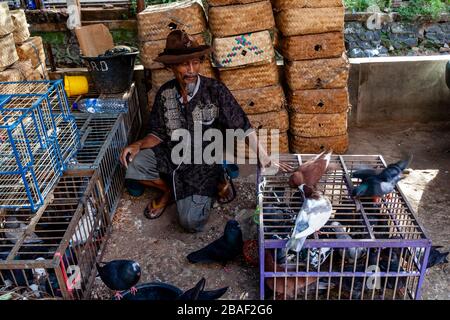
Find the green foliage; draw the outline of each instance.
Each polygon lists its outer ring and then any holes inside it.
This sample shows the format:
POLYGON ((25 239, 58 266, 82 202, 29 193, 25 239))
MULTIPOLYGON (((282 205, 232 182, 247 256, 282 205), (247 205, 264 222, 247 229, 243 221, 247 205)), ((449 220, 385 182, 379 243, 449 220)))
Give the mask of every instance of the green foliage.
POLYGON ((448 0, 410 0, 403 3, 401 7, 397 8, 391 8, 392 0, 344 0, 345 7, 354 12, 363 12, 367 10, 367 8, 373 5, 378 5, 381 10, 397 11, 403 20, 414 20, 418 16, 424 16, 435 20, 440 14, 450 11, 450 5, 448 0))
POLYGON ((363 12, 369 7, 373 5, 378 5, 378 7, 382 10, 390 7, 391 3, 391 0, 344 0, 344 4, 347 9, 350 9, 355 12, 363 12))
POLYGON ((418 16, 424 16, 432 19, 436 19, 439 15, 445 12, 448 12, 449 8, 448 4, 444 2, 446 0, 410 0, 407 5, 401 7, 397 9, 398 12, 401 17, 406 20, 414 20, 418 16))
MULTIPOLYGON (((177 0, 145 0, 145 6, 160 4, 167 3, 177 2, 177 0)), ((131 0, 130 9, 130 14, 133 16, 137 15, 136 14, 137 1, 135 0, 131 0)))

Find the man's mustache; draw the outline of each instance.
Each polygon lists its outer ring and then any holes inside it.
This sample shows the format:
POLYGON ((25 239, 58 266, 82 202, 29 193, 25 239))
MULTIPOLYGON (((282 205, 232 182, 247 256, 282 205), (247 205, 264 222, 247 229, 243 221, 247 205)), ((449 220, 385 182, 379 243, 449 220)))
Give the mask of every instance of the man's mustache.
POLYGON ((190 74, 185 74, 183 77, 183 79, 195 77, 199 76, 198 75, 197 73, 194 73, 190 74))

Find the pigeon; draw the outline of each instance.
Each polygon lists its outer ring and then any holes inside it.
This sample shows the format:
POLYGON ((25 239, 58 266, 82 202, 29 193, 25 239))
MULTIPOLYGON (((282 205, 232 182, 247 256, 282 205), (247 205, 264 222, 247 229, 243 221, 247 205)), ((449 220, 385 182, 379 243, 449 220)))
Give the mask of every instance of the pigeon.
MULTIPOLYGON (((379 258, 377 262, 378 250, 372 250, 369 255, 369 264, 374 266, 378 265, 381 272, 387 272, 400 273, 405 271, 401 265, 400 259, 401 251, 399 248, 393 249, 390 254, 390 249, 386 248, 381 250, 379 258)), ((406 277, 387 277, 387 282, 386 287, 389 289, 394 289, 395 287, 398 289, 404 289, 406 286, 406 277)), ((385 287, 386 276, 381 279, 381 287, 385 287)))
POLYGON ((190 263, 204 263, 219 262, 225 265, 228 261, 232 260, 242 253, 243 249, 243 239, 241 230, 239 224, 236 220, 229 220, 225 227, 223 236, 199 250, 191 253, 187 257, 190 263))
MULTIPOLYGON (((265 284, 268 286, 271 291, 275 293, 277 300, 286 298, 291 299, 295 298, 296 293, 298 294, 308 286, 308 290, 316 287, 317 281, 317 277, 281 277, 277 278, 270 278, 266 278, 265 284)), ((267 249, 264 258, 264 266, 265 272, 285 272, 285 268, 278 265, 274 260, 273 254, 271 254, 267 249)), ((319 290, 328 289, 328 284, 324 285, 323 283, 319 282, 319 290)), ((334 284, 331 286, 334 287, 334 284)))
POLYGON ((446 252, 440 252, 438 249, 442 248, 442 246, 432 246, 429 256, 427 266, 427 268, 431 268, 437 265, 445 263, 448 263, 447 257, 449 253, 448 251, 446 252))
MULTIPOLYGON (((86 203, 86 212, 79 221, 76 228, 73 236, 70 242, 73 246, 85 245, 89 237, 93 230, 96 221, 97 215, 97 209, 90 198, 86 203)), ((102 223, 101 219, 99 219, 97 230, 101 227, 102 223)))
MULTIPOLYGON (((366 248, 358 247, 359 248, 354 247, 356 248, 347 248, 345 251, 345 256, 350 260, 348 261, 352 263, 356 260, 363 256, 366 252, 366 248)), ((347 232, 345 228, 339 223, 339 222, 335 221, 331 223, 331 225, 333 227, 333 231, 337 233, 335 235, 337 239, 347 240, 351 240, 352 238, 347 232)), ((343 253, 343 249, 338 250, 339 251, 342 257, 343 253)))
POLYGON ((119 291, 130 290, 133 294, 137 293, 134 287, 140 279, 141 275, 141 269, 138 263, 134 261, 130 260, 113 260, 101 266, 97 262, 96 266, 101 279, 109 289, 116 291, 115 295, 119 300, 122 296, 119 291))
POLYGON ((301 185, 299 188, 302 192, 304 197, 304 201, 296 220, 292 234, 286 245, 286 249, 298 252, 302 249, 304 243, 307 237, 315 232, 319 231, 326 223, 330 218, 332 210, 332 206, 330 200, 319 192, 305 185, 301 185))
POLYGON ((204 291, 206 281, 203 277, 196 285, 195 287, 184 292, 176 286, 161 282, 148 283, 137 286, 138 292, 134 295, 130 294, 130 291, 123 294, 123 300, 164 300, 168 301, 181 300, 188 300, 209 301, 216 300, 223 296, 229 288, 225 287, 217 290, 209 291, 204 291))
MULTIPOLYGON (((0 224, 0 228, 6 230, 2 232, 4 233, 6 240, 15 245, 27 228, 27 225, 19 221, 16 217, 12 216, 6 216, 2 223, 0 224)), ((33 232, 27 236, 23 243, 24 244, 34 244, 43 243, 43 240, 38 237, 38 236, 33 232)))
POLYGON ((388 166, 380 172, 374 169, 364 169, 353 172, 352 177, 357 178, 362 180, 361 184, 352 190, 353 197, 372 197, 377 199, 394 191, 397 182, 403 178, 402 173, 409 165, 412 160, 412 155, 406 160, 402 160, 388 166))
POLYGON ((329 151, 326 155, 324 151, 313 159, 306 162, 299 166, 294 173, 290 176, 289 180, 289 184, 291 188, 297 188, 303 184, 307 185, 311 187, 315 187, 320 180, 324 173, 325 173, 330 169, 330 163, 332 152, 333 151, 329 151))

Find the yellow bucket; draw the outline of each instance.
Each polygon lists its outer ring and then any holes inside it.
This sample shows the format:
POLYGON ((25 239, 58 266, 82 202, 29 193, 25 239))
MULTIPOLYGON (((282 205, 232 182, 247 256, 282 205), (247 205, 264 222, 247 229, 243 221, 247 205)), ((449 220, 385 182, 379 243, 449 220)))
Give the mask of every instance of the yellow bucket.
POLYGON ((89 89, 88 81, 86 77, 84 76, 65 76, 64 79, 64 85, 66 93, 68 97, 84 94, 88 93, 89 89))

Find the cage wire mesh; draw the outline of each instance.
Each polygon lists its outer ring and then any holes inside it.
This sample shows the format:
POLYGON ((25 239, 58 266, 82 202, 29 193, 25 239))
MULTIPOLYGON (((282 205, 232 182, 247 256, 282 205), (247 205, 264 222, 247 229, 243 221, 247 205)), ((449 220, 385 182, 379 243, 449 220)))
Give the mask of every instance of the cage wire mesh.
MULTIPOLYGON (((424 233, 403 193, 397 186, 394 192, 381 198, 380 202, 367 198, 356 199, 351 197, 351 190, 361 182, 357 179, 351 177, 351 173, 361 167, 384 168, 386 164, 381 156, 349 155, 342 156, 334 155, 331 162, 337 169, 326 173, 319 182, 318 189, 331 201, 333 209, 332 216, 321 230, 309 236, 300 252, 286 251, 285 247, 294 226, 297 215, 303 203, 302 198, 298 191, 290 188, 288 182, 290 174, 282 173, 271 175, 259 174, 259 182, 258 193, 260 226, 259 233, 260 257, 260 299, 306 299, 323 300, 338 299, 420 299, 420 290, 424 279, 431 242, 424 233)), ((295 168, 305 161, 312 159, 313 155, 281 155, 280 158, 295 168)))
MULTIPOLYGON (((125 171, 119 162, 120 151, 130 142, 137 138, 142 121, 137 94, 134 84, 127 96, 129 107, 128 112, 120 115, 94 114, 80 114, 70 115, 68 102, 61 82, 37 81, 28 83, 0 83, 0 102, 13 99, 22 102, 4 110, 0 119, 9 125, 13 116, 25 123, 15 126, 14 139, 22 143, 19 155, 26 168, 44 168, 33 175, 15 171, 11 172, 26 177, 29 185, 35 181, 34 189, 27 193, 38 196, 43 186, 46 196, 39 198, 43 202, 32 211, 24 210, 27 198, 17 196, 17 188, 11 183, 18 178, 1 179, 0 189, 7 191, 0 200, 8 204, 5 208, 16 208, 15 211, 0 211, 0 298, 11 299, 83 299, 88 297, 95 278, 95 260, 101 253, 109 229, 111 218, 117 206, 122 191, 125 171), (52 190, 60 176, 49 174, 51 160, 63 159, 69 170, 52 190), (35 106, 26 110, 29 104, 35 106), (53 124, 53 130, 46 128, 53 124)), ((7 158, 8 152, 2 152, 0 158, 2 162, 17 166, 17 162, 7 158)), ((0 151, 6 149, 6 144, 1 140, 0 151)))
MULTIPOLYGON (((80 132, 82 148, 78 151, 75 161, 69 166, 70 170, 86 170, 91 169, 100 171, 100 179, 106 191, 106 202, 107 210, 112 217, 116 209, 121 195, 124 180, 125 170, 121 165, 119 161, 120 154, 124 147, 137 139, 139 134, 142 123, 142 116, 140 112, 137 90, 133 82, 129 91, 123 95, 123 99, 127 101, 128 107, 128 112, 117 115, 109 114, 97 114, 75 113, 74 117, 80 132)), ((108 98, 108 95, 102 98, 108 98)))
POLYGON ((20 210, 3 212, 0 216, 0 298, 7 299, 88 299, 96 274, 95 262, 102 256, 104 247, 110 231, 111 220, 104 209, 105 197, 104 191, 98 178, 97 171, 93 176, 86 175, 82 173, 78 175, 63 176, 44 206, 35 214, 26 210, 20 210))

